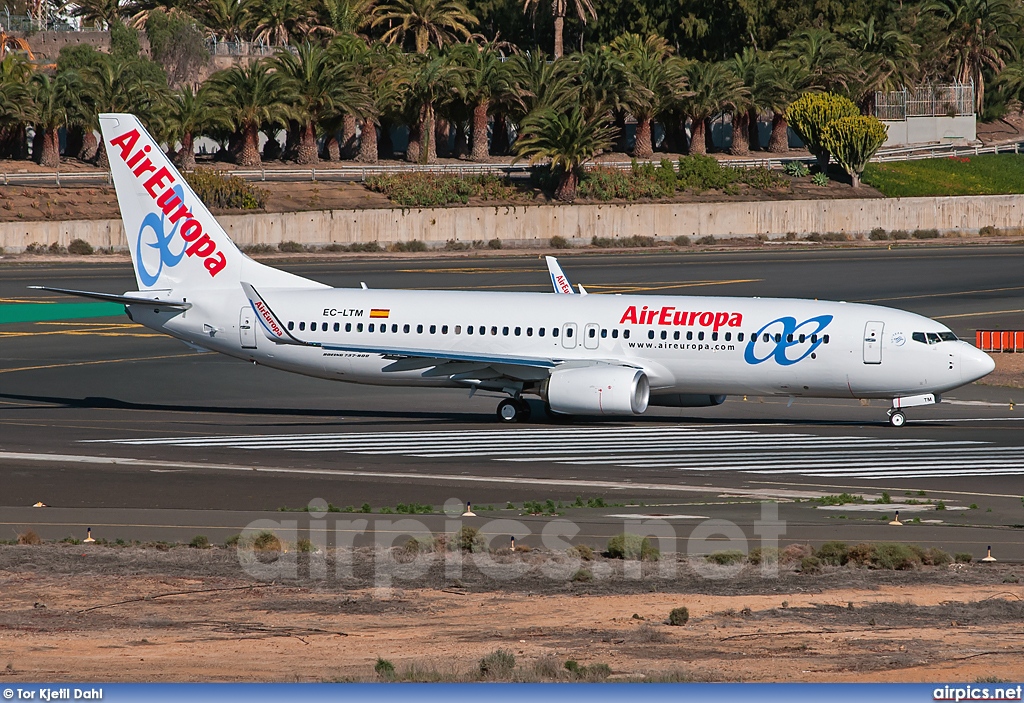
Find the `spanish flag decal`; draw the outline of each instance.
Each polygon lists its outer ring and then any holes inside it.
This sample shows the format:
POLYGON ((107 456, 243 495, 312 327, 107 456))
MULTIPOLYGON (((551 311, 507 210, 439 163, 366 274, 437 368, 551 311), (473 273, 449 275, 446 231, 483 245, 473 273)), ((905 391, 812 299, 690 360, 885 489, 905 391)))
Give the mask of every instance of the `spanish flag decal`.
POLYGON ((390 309, 371 309, 369 316, 371 318, 389 318, 390 309))

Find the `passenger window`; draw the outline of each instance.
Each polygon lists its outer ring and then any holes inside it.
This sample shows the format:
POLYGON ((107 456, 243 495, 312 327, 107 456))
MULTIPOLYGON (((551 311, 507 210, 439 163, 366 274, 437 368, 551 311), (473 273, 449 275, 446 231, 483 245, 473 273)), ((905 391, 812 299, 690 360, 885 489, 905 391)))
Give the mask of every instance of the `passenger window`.
POLYGON ((763 342, 768 342, 771 340, 771 336, 769 334, 765 333, 763 336, 763 342))
POLYGON ((673 335, 673 339, 675 340, 679 340, 680 338, 680 333, 679 331, 675 331, 673 335))
POLYGON ((596 330, 592 328, 589 331, 588 336, 593 339, 596 335, 596 330))
POLYGON ((718 339, 719 333, 717 332, 713 332, 711 336, 712 341, 717 341, 718 339))
POLYGON ((299 329, 300 331, 304 331, 305 329, 305 322, 301 322, 301 320, 299 324, 299 329))
POLYGON ((458 335, 461 334, 461 327, 460 325, 456 325, 454 329, 454 334, 458 335))
POLYGON ((371 333, 375 331, 375 327, 374 323, 370 323, 368 326, 368 331, 371 332, 371 333))
POLYGON ((630 335, 630 330, 627 329, 623 331, 623 338, 625 339, 629 339, 630 335))
POLYGON ((693 332, 691 331, 687 331, 686 338, 689 342, 693 340, 693 332))
POLYGON ((340 330, 340 323, 335 322, 333 326, 333 331, 335 332, 339 332, 340 330))
POLYGON ((346 323, 345 327, 345 331, 347 332, 351 332, 352 328, 352 324, 350 323, 346 323))
POLYGON ((612 337, 613 339, 617 339, 619 335, 619 333, 618 329, 613 329, 612 332, 612 337))
POLYGON ((601 332, 601 337, 603 338, 607 338, 608 334, 608 330, 606 329, 602 329, 601 332))
POLYGON ((497 328, 496 326, 492 326, 491 329, 491 334, 492 336, 496 336, 497 334, 497 328))
POLYGON ((478 334, 481 335, 485 335, 486 333, 486 328, 483 326, 479 326, 478 329, 478 334))
POLYGON ((502 335, 504 336, 508 336, 509 334, 509 327, 506 326, 502 328, 502 335))
POLYGON ((474 332, 473 333, 474 327, 472 326, 467 326, 467 334, 472 335, 474 332))
POLYGON ((448 334, 448 326, 444 324, 441 328, 441 334, 445 335, 448 334))
POLYGON ((429 329, 429 333, 432 334, 436 334, 436 325, 430 325, 429 329))
POLYGON ((828 334, 827 334, 823 336, 823 343, 825 344, 829 344, 830 339, 828 334))
POLYGON ((528 327, 526 331, 526 336, 531 337, 533 336, 533 329, 532 327, 528 327))
POLYGON ((380 332, 382 333, 386 333, 387 331, 387 325, 385 324, 381 324, 380 327, 380 332))
POLYGON ((409 324, 405 324, 404 326, 403 324, 403 332, 405 333, 409 333, 410 331, 410 326, 409 324))
POLYGON ((799 334, 799 343, 805 343, 806 337, 806 335, 805 334, 801 334, 800 336, 799 334))
POLYGON ((398 331, 398 326, 397 324, 393 324, 391 328, 392 333, 397 333, 398 331))
POLYGON ((788 334, 787 337, 787 342, 789 343, 793 343, 794 339, 793 335, 792 334, 788 334))
POLYGON ((287 326, 288 330, 294 330, 294 321, 289 321, 287 326))
POLYGON ((725 341, 731 341, 732 333, 730 332, 726 332, 724 336, 725 341))
POLYGON ((654 330, 649 330, 648 334, 648 338, 653 340, 655 338, 655 334, 654 330))
POLYGON ((745 337, 744 333, 741 332, 737 334, 737 341, 739 342, 743 342, 745 337))
POLYGON ((705 338, 705 332, 703 331, 699 331, 701 332, 698 332, 697 339, 702 342, 705 338))
POLYGON ((540 327, 542 328, 538 328, 538 336, 540 337, 544 337, 546 332, 546 328, 540 327))
POLYGON ((522 331, 520 327, 516 327, 514 330, 514 335, 518 337, 519 336, 521 336, 521 333, 522 331))
POLYGON ((667 331, 663 330, 660 335, 662 340, 666 340, 667 338, 667 331))
POLYGON ((356 331, 360 333, 363 332, 363 323, 358 323, 356 327, 356 331))
POLYGON ((779 333, 778 332, 775 336, 775 342, 777 343, 781 343, 782 337, 783 336, 779 333))
POLYGON ((812 343, 817 343, 818 340, 817 335, 818 334, 812 334, 810 339, 812 343))
POLYGON ((558 337, 559 333, 559 329, 556 327, 552 329, 552 336, 554 337, 558 337))
POLYGON ((417 325, 416 331, 418 334, 422 334, 424 329, 422 324, 418 324, 420 325, 417 325))

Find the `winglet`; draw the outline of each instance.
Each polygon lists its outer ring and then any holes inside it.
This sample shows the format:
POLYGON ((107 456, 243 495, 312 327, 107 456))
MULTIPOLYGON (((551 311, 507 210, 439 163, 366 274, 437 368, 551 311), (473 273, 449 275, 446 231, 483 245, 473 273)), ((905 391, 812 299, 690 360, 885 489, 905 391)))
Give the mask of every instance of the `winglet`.
POLYGON ((580 295, 588 295, 588 293, 582 284, 577 284, 579 291, 580 295))
POLYGON ((571 284, 558 263, 556 258, 551 256, 545 256, 545 258, 555 293, 560 294, 575 294, 571 284))
POLYGON ((277 317, 252 285, 244 281, 240 283, 260 323, 261 328, 268 339, 277 343, 308 346, 320 346, 317 344, 297 339, 277 317))

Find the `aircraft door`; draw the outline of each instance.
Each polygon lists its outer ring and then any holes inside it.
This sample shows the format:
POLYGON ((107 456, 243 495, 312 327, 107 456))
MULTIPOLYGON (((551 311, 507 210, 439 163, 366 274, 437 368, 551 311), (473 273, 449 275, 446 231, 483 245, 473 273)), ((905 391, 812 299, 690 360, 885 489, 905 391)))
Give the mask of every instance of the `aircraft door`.
POLYGON ((250 306, 246 306, 240 309, 239 326, 240 341, 242 349, 253 349, 257 348, 254 312, 250 306))
POLYGON ((585 348, 590 349, 597 349, 599 345, 600 335, 599 325, 595 323, 590 323, 585 326, 583 339, 585 348))
POLYGON ((865 364, 881 364, 881 345, 884 323, 879 321, 870 321, 866 323, 864 335, 863 360, 865 364))
POLYGON ((577 347, 577 323, 565 323, 562 327, 562 343, 563 347, 569 349, 577 347))

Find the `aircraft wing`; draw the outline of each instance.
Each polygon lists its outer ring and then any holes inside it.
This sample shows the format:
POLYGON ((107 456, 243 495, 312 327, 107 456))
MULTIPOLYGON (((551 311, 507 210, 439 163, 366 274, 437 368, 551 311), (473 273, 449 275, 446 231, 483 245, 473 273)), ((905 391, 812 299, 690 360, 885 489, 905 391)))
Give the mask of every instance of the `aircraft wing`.
POLYGON ((545 258, 555 294, 566 294, 570 295, 575 294, 572 285, 567 277, 562 270, 556 258, 551 256, 545 256, 545 258))
POLYGON ((127 305, 136 305, 143 304, 149 306, 160 307, 179 310, 187 310, 193 307, 191 303, 175 300, 166 300, 148 296, 161 293, 158 291, 147 291, 145 295, 141 292, 137 295, 120 295, 97 292, 82 291, 43 286, 28 286, 29 289, 42 290, 109 302, 121 303, 127 305))

